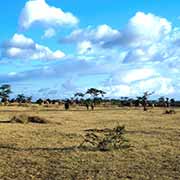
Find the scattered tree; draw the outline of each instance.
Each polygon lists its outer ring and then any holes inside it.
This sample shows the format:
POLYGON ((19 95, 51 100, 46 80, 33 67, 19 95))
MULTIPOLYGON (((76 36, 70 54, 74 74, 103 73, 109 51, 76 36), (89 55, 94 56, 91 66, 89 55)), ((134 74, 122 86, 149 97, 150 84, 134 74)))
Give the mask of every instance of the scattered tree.
POLYGON ((18 94, 16 100, 19 104, 24 103, 26 102, 26 98, 24 94, 18 94))
POLYGON ((41 99, 39 99, 35 102, 40 105, 42 105, 44 101, 40 98, 41 99))
POLYGON ((64 104, 64 106, 65 110, 69 110, 70 106, 70 102, 71 101, 67 100, 66 101, 64 104))
POLYGON ((171 106, 175 106, 175 102, 176 102, 174 98, 170 99, 170 104, 171 106))
POLYGON ((107 93, 105 92, 104 91, 93 88, 91 88, 87 90, 86 94, 89 94, 93 99, 91 103, 91 109, 94 110, 94 107, 97 100, 98 102, 99 98, 98 99, 99 96, 104 97, 104 95, 107 93))
POLYGON ((4 102, 6 104, 8 100, 9 96, 12 92, 11 90, 11 86, 7 84, 3 84, 5 85, 0 86, 0 94, 1 102, 4 102))
POLYGON ((87 90, 86 94, 88 94, 92 96, 93 98, 97 98, 100 94, 102 97, 107 93, 105 92, 104 91, 93 88, 91 88, 87 90))
POLYGON ((148 97, 153 94, 154 94, 154 92, 148 93, 149 92, 144 92, 144 95, 141 97, 137 97, 137 103, 140 104, 141 103, 143 107, 143 110, 145 111, 149 110, 147 109, 148 103, 148 97))
POLYGON ((158 101, 159 106, 164 107, 165 105, 165 98, 163 96, 159 98, 158 101))

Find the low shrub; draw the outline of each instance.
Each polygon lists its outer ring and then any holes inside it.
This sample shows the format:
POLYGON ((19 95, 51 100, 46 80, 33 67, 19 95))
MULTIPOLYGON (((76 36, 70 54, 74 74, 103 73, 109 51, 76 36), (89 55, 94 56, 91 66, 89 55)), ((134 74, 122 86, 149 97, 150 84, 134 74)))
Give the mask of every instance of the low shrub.
POLYGON ((176 114, 176 111, 171 109, 172 110, 167 110, 163 113, 166 114, 176 114))
POLYGON ((20 114, 22 115, 16 115, 11 118, 10 122, 13 123, 22 123, 20 124, 34 123, 45 124, 49 122, 45 119, 37 116, 28 116, 24 114, 20 114))
POLYGON ((17 115, 13 116, 10 120, 11 123, 19 123, 24 124, 28 123, 28 116, 24 114, 20 114, 22 115, 17 115))
POLYGON ((35 116, 29 116, 28 118, 28 122, 34 123, 45 124, 49 122, 45 119, 41 117, 35 116))
POLYGON ((86 133, 85 137, 84 138, 83 143, 79 146, 82 147, 88 147, 89 145, 93 148, 97 150, 103 151, 107 151, 115 149, 126 148, 124 147, 129 147, 128 143, 127 145, 128 140, 124 138, 125 130, 125 126, 117 126, 116 128, 112 129, 107 129, 107 128, 103 130, 97 130, 90 133, 86 133))

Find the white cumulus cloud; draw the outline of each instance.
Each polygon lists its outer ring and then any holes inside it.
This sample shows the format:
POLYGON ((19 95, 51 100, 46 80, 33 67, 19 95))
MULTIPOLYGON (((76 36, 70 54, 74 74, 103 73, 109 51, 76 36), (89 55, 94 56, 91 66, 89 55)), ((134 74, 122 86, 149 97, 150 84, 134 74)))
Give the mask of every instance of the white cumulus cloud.
POLYGON ((95 28, 89 27, 88 27, 85 29, 77 29, 73 31, 70 35, 64 38, 60 39, 60 42, 66 43, 70 43, 86 41, 91 41, 92 43, 99 44, 103 44, 108 41, 112 39, 120 36, 120 34, 118 30, 116 30, 105 24, 104 25, 100 25, 95 28))
POLYGON ((131 18, 128 23, 126 27, 122 32, 123 33, 122 38, 124 39, 122 39, 126 44, 131 45, 136 47, 139 46, 143 46, 148 45, 155 42, 159 41, 160 39, 165 37, 166 35, 170 33, 172 29, 171 24, 169 21, 164 18, 154 15, 150 13, 146 14, 142 12, 137 12, 134 17, 131 18))
POLYGON ((48 47, 35 43, 32 39, 28 38, 21 34, 15 34, 10 40, 5 42, 2 47, 2 55, 4 58, 15 59, 20 59, 39 60, 54 60, 63 58, 65 55, 63 52, 59 50, 55 51, 50 50, 48 47))
POLYGON ((54 26, 75 25, 78 23, 78 19, 71 13, 69 12, 65 12, 59 8, 54 7, 47 4, 45 0, 28 0, 25 5, 25 6, 22 11, 20 16, 19 23, 20 27, 24 29, 27 29, 35 23, 39 23, 41 24, 49 27, 54 26))

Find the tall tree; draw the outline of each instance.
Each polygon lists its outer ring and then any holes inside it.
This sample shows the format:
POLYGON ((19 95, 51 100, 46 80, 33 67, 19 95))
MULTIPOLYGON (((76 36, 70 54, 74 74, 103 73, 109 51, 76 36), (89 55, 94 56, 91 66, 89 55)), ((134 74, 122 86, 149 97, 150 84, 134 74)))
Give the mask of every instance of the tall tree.
POLYGON ((3 84, 5 85, 0 86, 0 97, 2 102, 7 102, 10 94, 12 93, 11 88, 12 87, 8 84, 3 84))
POLYGON ((95 88, 91 88, 87 90, 86 94, 88 94, 93 98, 93 102, 91 104, 91 109, 93 110, 94 109, 95 101, 96 99, 97 101, 98 96, 105 97, 103 96, 107 93, 103 91, 95 88))
POLYGON ((93 98, 97 98, 100 94, 102 97, 107 93, 101 90, 99 90, 95 88, 91 88, 87 90, 86 94, 88 94, 92 96, 93 98))
POLYGON ((18 94, 16 100, 17 102, 21 104, 22 103, 26 102, 26 98, 24 94, 18 94))
POLYGON ((153 92, 149 93, 148 91, 143 93, 145 94, 141 97, 137 97, 137 100, 138 104, 141 103, 143 107, 144 112, 145 111, 149 110, 147 109, 148 101, 148 97, 153 94, 155 93, 153 92))
POLYGON ((84 93, 78 92, 74 94, 73 102, 74 100, 76 103, 77 104, 83 104, 84 103, 84 99, 82 98, 86 95, 84 93))
POLYGON ((159 98, 158 97, 158 102, 159 106, 160 106, 164 107, 165 101, 165 97, 163 96, 159 98))
POLYGON ((149 93, 148 90, 147 93, 146 91, 142 97, 142 104, 145 112, 146 110, 147 112, 148 98, 148 97, 153 94, 155 93, 153 92, 149 93))
POLYGON ((30 97, 26 97, 26 101, 29 103, 33 102, 32 101, 32 96, 28 96, 30 97))
POLYGON ((175 106, 175 102, 176 102, 174 98, 170 99, 170 104, 171 106, 175 106))

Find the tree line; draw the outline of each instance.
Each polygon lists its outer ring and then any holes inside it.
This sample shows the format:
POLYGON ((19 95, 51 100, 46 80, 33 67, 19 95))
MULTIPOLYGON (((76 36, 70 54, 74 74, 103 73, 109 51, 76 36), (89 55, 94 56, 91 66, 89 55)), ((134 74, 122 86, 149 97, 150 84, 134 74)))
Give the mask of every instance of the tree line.
POLYGON ((44 99, 40 98, 35 101, 32 101, 32 96, 26 96, 23 94, 19 94, 14 98, 10 98, 10 95, 12 92, 11 86, 9 84, 5 84, 0 86, 0 97, 1 101, 4 105, 8 105, 10 103, 17 103, 21 104, 26 103, 35 103, 40 105, 45 104, 63 104, 65 105, 65 109, 68 109, 70 105, 75 104, 79 105, 80 106, 86 106, 87 110, 90 108, 93 110, 96 105, 101 105, 99 104, 106 106, 106 105, 117 106, 127 106, 129 107, 134 106, 139 107, 143 107, 144 111, 147 111, 147 107, 155 107, 153 106, 162 107, 179 106, 180 108, 180 101, 177 101, 173 98, 170 99, 166 97, 159 97, 158 99, 154 100, 149 100, 149 97, 155 92, 144 92, 144 94, 135 98, 124 97, 120 97, 119 99, 106 98, 104 97, 106 93, 106 92, 99 89, 93 88, 88 89, 85 93, 80 92, 76 92, 73 97, 66 99, 44 99))

